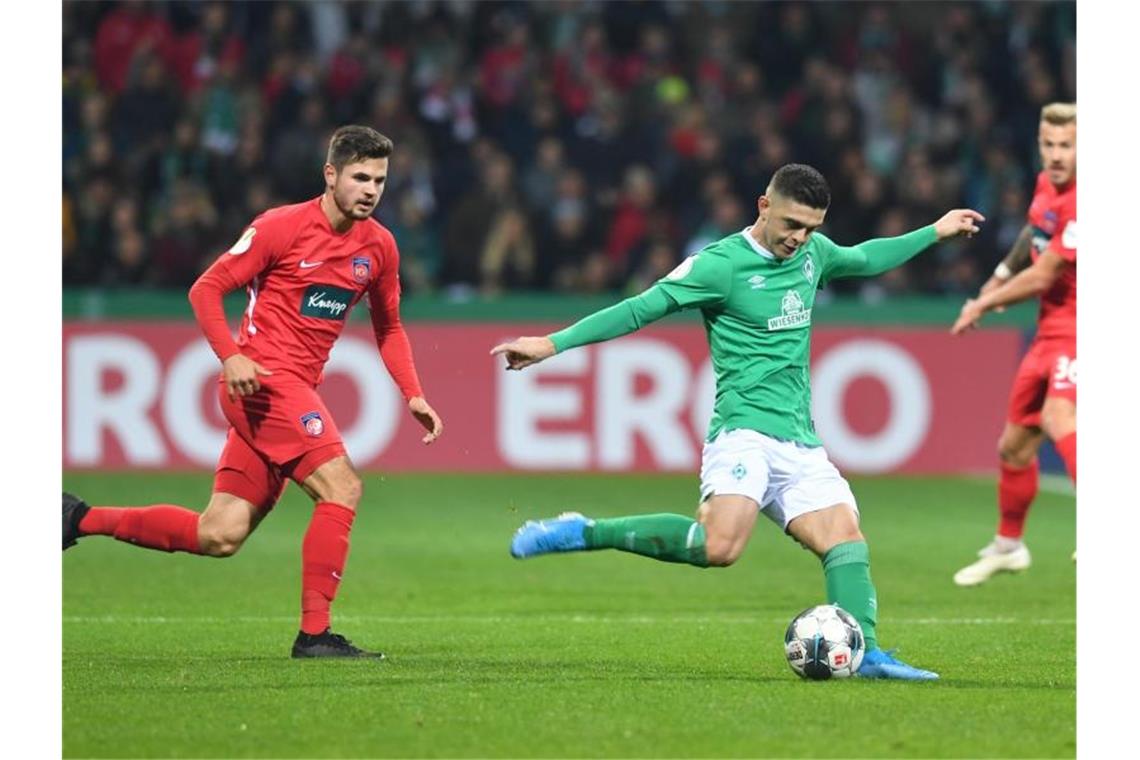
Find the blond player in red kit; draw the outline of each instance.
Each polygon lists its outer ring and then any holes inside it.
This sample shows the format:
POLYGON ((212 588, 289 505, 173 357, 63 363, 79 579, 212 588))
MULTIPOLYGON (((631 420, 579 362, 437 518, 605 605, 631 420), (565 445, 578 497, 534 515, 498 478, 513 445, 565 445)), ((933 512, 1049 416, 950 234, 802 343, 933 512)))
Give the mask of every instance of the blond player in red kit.
POLYGON ((994 540, 980 551, 978 560, 955 573, 954 582, 962 587, 981 584, 997 573, 1028 569, 1032 556, 1022 539, 1026 517, 1038 488, 1038 450, 1045 435, 1052 440, 1074 484, 1077 478, 1076 431, 1077 362, 1076 316, 1077 312, 1076 217, 1076 105, 1068 103, 1052 103, 1042 109, 1038 139, 1043 169, 1039 174, 1025 229, 977 298, 967 301, 951 331, 957 335, 973 327, 985 312, 1035 297, 1041 298, 1036 336, 1020 365, 1011 392, 1005 427, 1000 438, 999 521, 994 540))
POLYGON ((344 126, 331 139, 324 168, 325 192, 303 203, 270 209, 254 220, 235 243, 195 283, 189 293, 195 317, 222 364, 218 398, 230 428, 216 470, 213 492, 204 513, 169 504, 134 507, 91 507, 74 495, 63 493, 63 549, 87 535, 104 535, 148 548, 220 557, 233 555, 277 502, 289 478, 295 481, 316 503, 302 546, 301 628, 292 647, 292 657, 384 657, 361 649, 330 629, 330 608, 346 565, 350 531, 362 493, 362 483, 347 455, 336 424, 316 390, 331 349, 354 305, 366 296, 380 356, 418 422, 428 431, 422 442, 429 444, 443 432, 440 418, 424 398, 400 315, 399 254, 393 235, 371 217, 384 190, 392 141, 369 127, 344 126), (250 296, 236 343, 230 335, 223 310, 223 295, 244 286, 250 296))

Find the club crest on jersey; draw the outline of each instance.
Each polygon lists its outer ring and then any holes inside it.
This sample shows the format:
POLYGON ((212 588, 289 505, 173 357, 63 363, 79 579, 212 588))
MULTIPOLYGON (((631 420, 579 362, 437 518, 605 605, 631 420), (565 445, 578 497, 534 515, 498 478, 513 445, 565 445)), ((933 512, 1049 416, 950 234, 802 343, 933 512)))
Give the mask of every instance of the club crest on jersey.
POLYGON ((770 331, 790 329, 810 324, 811 308, 805 309, 802 297, 794 290, 788 290, 782 299, 781 303, 782 315, 768 319, 767 326, 770 331))
POLYGON ((804 275, 809 283, 814 283, 814 262, 810 256, 806 256, 802 269, 804 275))
POLYGON ((322 435, 324 431, 324 424, 322 419, 320 413, 316 411, 312 411, 301 416, 300 420, 307 434, 314 437, 322 435))
POLYGON ((1058 219, 1058 215, 1056 211, 1052 210, 1048 210, 1043 216, 1042 228, 1047 234, 1051 235, 1055 232, 1058 219))
POLYGON ((366 257, 354 257, 352 260, 352 274, 355 281, 361 283, 367 283, 370 277, 370 259, 366 257))

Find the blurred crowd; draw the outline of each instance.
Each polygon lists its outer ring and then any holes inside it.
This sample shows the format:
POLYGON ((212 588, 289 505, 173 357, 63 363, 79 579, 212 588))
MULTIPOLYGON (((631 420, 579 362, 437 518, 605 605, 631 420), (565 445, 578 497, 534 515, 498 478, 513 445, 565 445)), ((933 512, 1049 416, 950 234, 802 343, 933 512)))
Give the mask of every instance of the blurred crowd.
POLYGON ((1023 224, 1037 166, 1035 139, 1039 110, 1046 102, 1075 99, 1075 4, 1065 2, 849 3, 839 2, 428 2, 68 2, 63 3, 63 284, 185 288, 263 209, 320 195, 324 154, 331 131, 344 123, 367 123, 395 140, 388 186, 377 215, 400 243, 404 292, 441 292, 460 297, 525 289, 584 292, 639 291, 703 245, 753 222, 756 200, 776 167, 788 162, 811 163, 828 177, 834 198, 823 232, 845 245, 931 223, 950 207, 968 205, 987 214, 985 232, 971 241, 943 246, 876 281, 836 283, 832 288, 874 300, 895 293, 964 293, 976 288, 1007 250, 1023 224))

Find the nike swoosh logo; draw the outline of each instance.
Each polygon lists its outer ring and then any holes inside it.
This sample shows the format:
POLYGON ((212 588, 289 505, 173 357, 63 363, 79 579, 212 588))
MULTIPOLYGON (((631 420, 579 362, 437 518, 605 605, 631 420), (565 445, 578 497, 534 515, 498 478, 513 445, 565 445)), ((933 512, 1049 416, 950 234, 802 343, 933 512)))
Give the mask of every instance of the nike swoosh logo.
POLYGON ((315 262, 309 262, 302 260, 299 264, 300 268, 305 269, 318 267, 324 263, 323 261, 315 262))

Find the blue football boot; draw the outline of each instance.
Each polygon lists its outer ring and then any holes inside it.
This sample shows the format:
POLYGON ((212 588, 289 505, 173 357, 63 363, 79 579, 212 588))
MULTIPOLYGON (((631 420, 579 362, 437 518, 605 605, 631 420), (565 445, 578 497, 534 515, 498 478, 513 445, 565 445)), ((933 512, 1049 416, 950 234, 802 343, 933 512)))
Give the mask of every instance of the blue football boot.
POLYGON ((577 551, 587 549, 583 529, 593 522, 577 512, 566 512, 555 518, 538 521, 528 521, 514 534, 509 551, 513 557, 521 559, 553 552, 577 551))
POLYGON ((866 678, 879 678, 905 680, 937 680, 939 677, 937 673, 913 667, 902 662, 893 657, 894 650, 885 651, 881 649, 875 649, 865 653, 862 663, 857 673, 858 676, 866 678))

